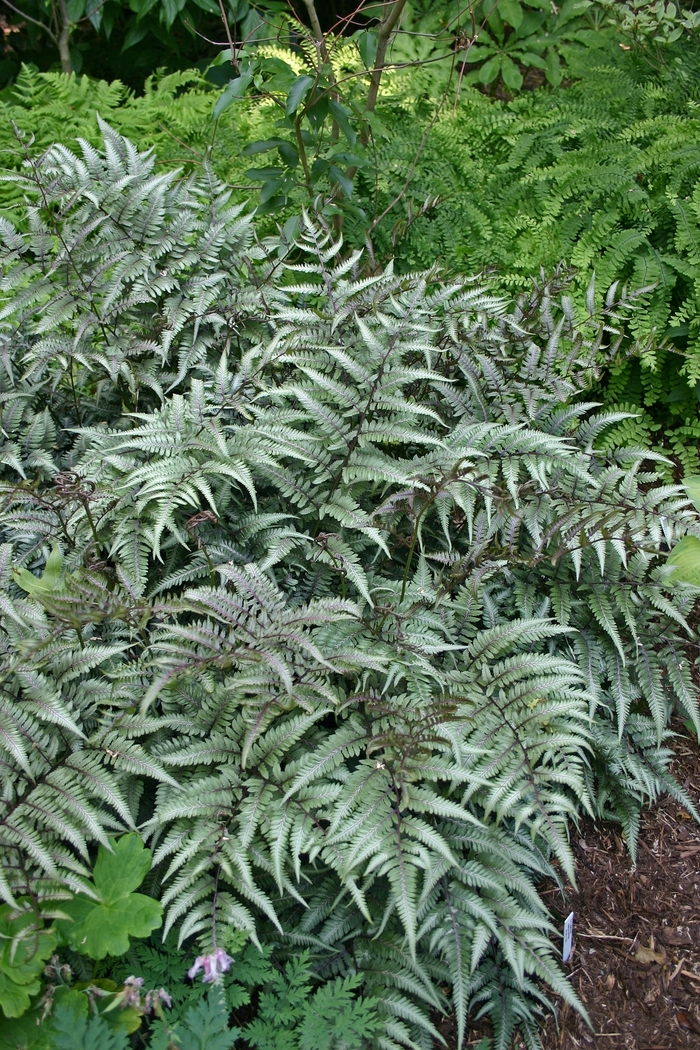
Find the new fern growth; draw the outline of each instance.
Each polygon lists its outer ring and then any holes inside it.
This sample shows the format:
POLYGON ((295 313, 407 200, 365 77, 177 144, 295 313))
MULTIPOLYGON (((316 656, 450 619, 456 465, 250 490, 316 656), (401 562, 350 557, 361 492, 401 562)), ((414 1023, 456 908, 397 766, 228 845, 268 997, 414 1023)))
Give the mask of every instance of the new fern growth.
POLYGON ((668 720, 674 707, 700 726, 686 652, 693 589, 673 582, 663 553, 680 535, 700 535, 700 521, 682 491, 658 481, 654 455, 640 447, 597 449, 599 436, 620 419, 580 400, 633 303, 612 293, 603 312, 579 322, 564 290, 552 283, 536 287, 515 312, 469 280, 444 281, 435 273, 362 275, 359 253, 346 254, 329 232, 304 217, 296 245, 261 241, 215 179, 155 174, 154 160, 104 125, 104 149, 55 147, 23 169, 21 188, 29 201, 22 231, 2 225, 3 645, 1 891, 8 903, 27 895, 43 909, 84 888, 94 847, 125 829, 140 828, 155 856, 150 891, 165 907, 165 928, 211 952, 235 927, 258 939, 318 950, 339 980, 359 978, 383 1019, 379 1046, 429 1048, 437 1034, 429 1015, 453 1004, 462 1043, 470 1010, 492 1015, 498 1048, 505 1050, 516 1027, 534 1047, 542 982, 580 1009, 548 939, 553 929, 536 884, 558 866, 573 878, 567 828, 583 811, 621 820, 633 851, 640 804, 665 789, 690 804, 668 773, 668 720))

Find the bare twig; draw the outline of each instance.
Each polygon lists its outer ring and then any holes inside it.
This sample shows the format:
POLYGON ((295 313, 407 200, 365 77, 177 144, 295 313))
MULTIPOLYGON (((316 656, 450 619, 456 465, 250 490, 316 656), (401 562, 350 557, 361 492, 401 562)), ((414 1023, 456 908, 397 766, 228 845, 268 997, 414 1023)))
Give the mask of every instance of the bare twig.
POLYGON ((232 65, 237 69, 238 67, 238 62, 236 57, 235 46, 228 19, 223 2, 223 0, 218 0, 222 21, 224 25, 230 53, 230 60, 232 65))
POLYGON ((52 40, 56 44, 57 40, 55 35, 48 25, 34 18, 14 5, 10 0, 1 0, 4 4, 24 19, 40 27, 52 40))

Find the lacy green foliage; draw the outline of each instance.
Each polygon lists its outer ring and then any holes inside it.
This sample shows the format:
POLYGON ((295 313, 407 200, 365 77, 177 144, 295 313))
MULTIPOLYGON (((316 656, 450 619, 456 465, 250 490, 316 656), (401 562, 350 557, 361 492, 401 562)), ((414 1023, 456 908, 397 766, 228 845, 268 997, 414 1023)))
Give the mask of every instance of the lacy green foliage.
POLYGON ((211 947, 230 927, 322 952, 331 975, 359 973, 383 1020, 382 1048, 432 1045, 431 1011, 447 1007, 443 989, 451 986, 461 1041, 471 1009, 492 1016, 499 1050, 505 1050, 516 1027, 533 1047, 541 981, 578 1006, 553 954, 550 921, 534 885, 558 863, 572 874, 567 825, 581 810, 621 820, 634 851, 639 806, 664 789, 686 799, 668 773, 667 722, 673 706, 700 726, 685 648, 694 590, 674 583, 662 552, 684 534, 700 536, 698 517, 681 490, 659 483, 645 449, 594 450, 600 435, 617 419, 579 401, 603 353, 616 353, 616 326, 631 304, 614 296, 580 323, 562 287, 538 285, 510 315, 505 304, 464 279, 445 284, 433 273, 398 276, 390 268, 363 278, 359 259, 306 219, 291 253, 278 240, 262 242, 213 176, 187 181, 155 172, 154 160, 103 125, 104 150, 55 148, 23 170, 20 186, 30 202, 21 231, 2 223, 3 645, 3 798, 0 809, 1 890, 8 901, 29 888, 37 901, 84 888, 91 844, 139 824, 154 854, 153 892, 165 908, 164 929, 211 947), (56 544, 64 560, 58 588, 20 589, 9 566, 41 574, 56 544))
POLYGON ((50 976, 35 1007, 21 1019, 5 1025, 0 1035, 0 1047, 16 1050, 56 1050, 64 1045, 70 1030, 74 1033, 73 1046, 129 1047, 128 1035, 138 1030, 140 1043, 156 1050, 176 1046, 184 1050, 227 1050, 234 1045, 261 1050, 360 1050, 373 1044, 382 1027, 374 1002, 359 995, 362 978, 356 973, 321 981, 313 971, 308 950, 299 953, 285 964, 273 965, 271 946, 260 949, 229 933, 228 940, 239 942, 231 970, 214 985, 183 983, 188 964, 186 949, 135 943, 125 955, 112 958, 102 967, 107 977, 73 984, 70 969, 53 960, 46 973, 50 976), (158 1003, 155 1018, 149 1001, 158 1003), (240 1019, 244 1013, 253 1020, 240 1019))
POLYGON ((321 215, 367 235, 374 227, 364 202, 353 201, 356 177, 362 173, 371 186, 377 175, 374 137, 386 131, 374 111, 378 91, 391 90, 401 98, 408 86, 409 97, 421 96, 420 86, 395 70, 419 68, 419 77, 439 106, 458 89, 463 77, 467 83, 477 80, 491 88, 500 82, 516 93, 524 84, 522 68, 542 69, 550 84, 559 85, 564 74, 559 49, 591 36, 598 47, 607 33, 591 33, 583 16, 589 0, 567 0, 561 9, 551 8, 548 0, 527 0, 526 8, 517 0, 489 0, 464 8, 460 3, 407 5, 402 1, 386 4, 379 26, 370 22, 347 39, 337 39, 329 34, 320 41, 301 24, 296 25, 298 46, 271 54, 256 45, 229 46, 214 63, 221 73, 230 70, 231 79, 213 108, 214 119, 246 98, 276 106, 275 135, 247 143, 243 155, 264 157, 266 164, 247 170, 246 177, 260 184, 257 215, 283 212, 293 200, 307 207, 320 207, 321 215), (385 51, 381 31, 392 10, 403 13, 385 51), (466 63, 479 67, 465 75, 466 63))
MULTIPOLYGON (((229 1028, 227 1003, 222 989, 215 988, 188 1011, 185 1021, 179 1025, 171 1026, 164 1022, 155 1022, 152 1038, 146 1043, 152 1050, 167 1050, 174 1045, 183 1050, 231 1050, 241 1033, 239 1028, 229 1028)), ((54 1016, 43 1027, 47 1032, 52 1050, 127 1050, 131 1045, 126 1030, 111 1026, 105 1016, 98 1014, 90 1016, 74 1010, 66 1003, 58 1003, 54 1016)), ((20 1050, 33 1050, 31 1043, 26 1043, 20 1050)))
POLYGON ((304 953, 287 963, 282 974, 268 966, 267 980, 259 996, 257 1017, 244 1028, 242 1035, 247 1043, 258 1050, 327 1050, 341 1046, 351 1050, 361 1050, 383 1030, 372 999, 356 999, 355 994, 362 980, 357 974, 328 980, 313 992, 308 951, 304 953))
MULTIPOLYGON (((610 409, 631 409, 642 416, 609 434, 612 441, 662 445, 680 454, 686 471, 697 472, 698 396, 700 373, 700 302, 698 298, 700 216, 696 183, 700 160, 700 128, 697 117, 698 74, 696 49, 687 46, 683 66, 672 63, 673 76, 644 74, 629 58, 613 64, 602 58, 566 91, 534 93, 510 103, 495 105, 476 95, 464 95, 455 120, 441 119, 417 165, 411 189, 415 201, 393 231, 379 228, 375 239, 378 253, 395 249, 401 267, 425 266, 438 259, 451 271, 490 271, 498 286, 518 295, 542 266, 549 273, 563 259, 576 269, 575 300, 582 304, 592 272, 602 290, 617 281, 649 290, 629 325, 639 344, 636 354, 621 353, 595 391, 610 409), (424 212, 421 203, 439 201, 424 212)), ((379 152, 380 212, 401 188, 421 135, 409 115, 379 152)))
MULTIPOLYGON (((641 355, 620 352, 593 393, 609 407, 637 414, 609 433, 612 442, 644 444, 674 452, 688 473, 698 470, 700 353, 698 294, 700 223, 696 177, 700 162, 700 137, 696 112, 699 80, 696 49, 687 44, 680 67, 672 47, 668 57, 674 76, 643 71, 637 58, 598 51, 572 61, 578 82, 565 90, 531 93, 509 104, 495 103, 464 86, 454 122, 448 113, 434 126, 418 159, 407 195, 372 232, 378 258, 394 254, 402 271, 441 262, 450 272, 486 270, 495 286, 516 295, 527 289, 533 273, 552 272, 563 258, 578 271, 571 293, 581 310, 593 270, 600 289, 620 281, 634 288, 651 287, 635 312, 629 327, 640 343, 641 355)), ((275 139, 275 106, 241 100, 221 114, 215 134, 211 116, 217 93, 197 73, 151 81, 143 98, 130 97, 120 86, 25 71, 18 82, 16 100, 5 105, 3 147, 16 150, 11 120, 26 132, 37 130, 41 134, 32 153, 55 137, 70 145, 79 134, 95 145, 100 138, 95 109, 141 146, 157 145, 159 163, 198 170, 210 142, 213 170, 233 185, 239 201, 252 198, 255 183, 245 177, 252 160, 241 153, 245 146, 275 139)), ((430 117, 405 73, 385 76, 380 113, 387 135, 377 132, 378 179, 359 173, 354 198, 368 216, 380 214, 401 191, 421 143, 423 122, 430 117)), ((0 184, 3 206, 20 208, 22 191, 15 181, 0 184)), ((279 222, 291 217, 300 199, 293 192, 279 222)), ((362 243, 361 230, 348 221, 348 237, 362 243)), ((414 74, 415 89, 423 83, 424 71, 414 74)))
MULTIPOLYGON (((273 131, 273 116, 268 107, 251 107, 245 111, 228 112, 219 121, 215 138, 212 114, 218 91, 196 70, 147 79, 142 95, 136 96, 118 81, 112 83, 59 73, 41 73, 24 66, 14 86, 0 106, 0 147, 3 151, 3 164, 19 167, 21 161, 13 125, 23 132, 33 154, 38 155, 53 142, 60 142, 74 149, 78 137, 98 146, 102 139, 97 117, 101 116, 117 129, 134 140, 140 148, 157 147, 159 168, 201 168, 205 153, 214 138, 213 165, 232 182, 241 183, 250 160, 238 157, 242 148, 251 139, 263 137, 273 131)), ((2 182, 0 186, 0 199, 4 214, 22 204, 21 189, 13 182, 2 182)), ((252 184, 244 197, 253 193, 252 184)))
MULTIPOLYGON (((188 1010, 183 1020, 174 1024, 167 1020, 155 1021, 143 1044, 154 1050, 166 1050, 174 1045, 183 1050, 231 1050, 235 1045, 266 1050, 361 1050, 369 1046, 382 1027, 372 1001, 356 998, 354 994, 360 981, 356 975, 329 981, 313 992, 307 952, 297 959, 286 966, 284 973, 279 973, 268 963, 265 967, 257 1018, 242 1028, 229 1025, 230 996, 220 987, 215 987, 188 1010)), ((67 1006, 59 1005, 50 1024, 53 1050, 126 1050, 130 1045, 124 1029, 111 1029, 105 1017, 97 1015, 89 1019, 75 1014, 67 1006)))

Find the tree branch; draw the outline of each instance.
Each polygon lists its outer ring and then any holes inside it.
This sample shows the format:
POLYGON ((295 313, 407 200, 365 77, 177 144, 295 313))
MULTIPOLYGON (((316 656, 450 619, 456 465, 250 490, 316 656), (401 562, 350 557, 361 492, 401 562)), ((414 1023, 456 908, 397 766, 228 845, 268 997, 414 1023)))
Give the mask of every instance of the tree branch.
POLYGON ((386 11, 379 28, 377 44, 377 50, 374 68, 372 71, 366 106, 366 112, 373 112, 375 108, 387 51, 392 34, 404 10, 406 0, 394 0, 394 2, 386 11))
POLYGON ((1 0, 4 4, 24 19, 38 26, 46 32, 55 43, 57 43, 56 37, 52 30, 44 23, 32 17, 25 12, 15 6, 8 0, 1 0))

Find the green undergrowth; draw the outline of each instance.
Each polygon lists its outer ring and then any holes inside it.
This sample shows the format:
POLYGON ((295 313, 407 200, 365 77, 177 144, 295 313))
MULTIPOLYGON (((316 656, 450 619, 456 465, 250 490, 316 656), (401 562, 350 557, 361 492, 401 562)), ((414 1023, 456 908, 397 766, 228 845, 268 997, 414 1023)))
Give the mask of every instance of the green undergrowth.
MULTIPOLYGON (((421 148, 421 140, 436 102, 413 91, 407 74, 392 74, 385 84, 376 141, 376 174, 359 174, 355 192, 368 217, 388 212, 371 233, 379 261, 394 255, 400 271, 439 263, 448 272, 485 273, 497 290, 516 296, 542 268, 547 274, 563 261, 574 269, 573 299, 582 306, 593 272, 600 295, 615 281, 646 289, 632 318, 632 333, 643 349, 629 357, 624 348, 593 393, 609 408, 631 408, 638 417, 621 425, 614 439, 642 443, 676 454, 686 471, 698 469, 700 370, 700 189, 695 185, 700 164, 700 57, 694 44, 686 42, 660 69, 614 48, 591 49, 572 61, 577 81, 557 89, 544 88, 503 103, 463 86, 456 106, 447 103, 421 148), (410 186, 398 203, 394 203, 417 156, 410 186)), ((71 146, 80 135, 95 145, 101 140, 96 113, 142 148, 156 146, 159 167, 199 171, 208 156, 216 174, 232 185, 235 199, 255 203, 257 187, 245 177, 252 160, 240 154, 246 144, 275 134, 275 106, 244 100, 213 121, 212 110, 219 91, 198 71, 151 78, 138 98, 122 85, 25 70, 0 107, 0 143, 7 165, 17 166, 15 125, 35 152, 58 140, 71 146)), ((16 183, 0 185, 0 206, 12 215, 22 203, 16 183)), ((286 212, 262 220, 269 232, 289 217, 286 212)), ((303 202, 290 201, 289 216, 303 202)), ((347 228, 346 239, 361 239, 347 228)))

